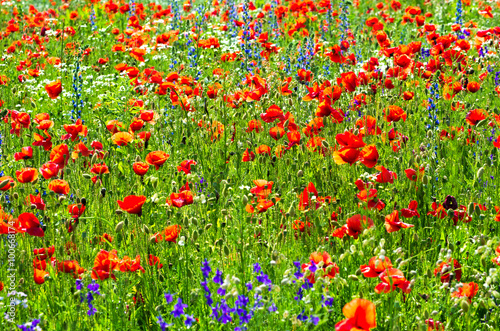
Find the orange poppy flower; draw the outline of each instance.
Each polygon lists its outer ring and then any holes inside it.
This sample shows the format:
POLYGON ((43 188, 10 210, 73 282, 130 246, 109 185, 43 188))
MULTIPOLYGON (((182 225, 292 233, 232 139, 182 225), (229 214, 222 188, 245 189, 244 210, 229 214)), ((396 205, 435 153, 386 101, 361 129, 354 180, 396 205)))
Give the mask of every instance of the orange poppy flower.
POLYGON ((400 106, 391 105, 384 109, 385 118, 387 122, 397 122, 402 119, 404 120, 402 121, 406 121, 407 115, 400 106))
POLYGON ((362 164, 364 164, 366 167, 371 168, 375 167, 379 158, 379 155, 377 149, 375 145, 368 145, 363 148, 363 149, 360 154, 359 158, 362 164))
POLYGON ((70 189, 70 187, 68 183, 64 180, 59 179, 55 179, 50 182, 48 186, 48 189, 56 193, 57 194, 62 194, 66 195, 69 193, 70 189))
POLYGON ((111 138, 114 144, 118 145, 119 146, 125 146, 132 141, 133 141, 134 137, 133 135, 127 132, 118 132, 114 134, 113 135, 111 138))
POLYGON ((346 318, 335 325, 335 331, 343 331, 360 330, 367 331, 376 327, 376 306, 370 301, 365 299, 357 298, 348 303, 344 306, 342 311, 346 318))
POLYGON ((58 145, 53 148, 50 154, 50 161, 58 164, 59 168, 59 169, 63 169, 68 162, 70 157, 69 153, 69 149, 67 145, 65 144, 60 144, 62 145, 58 145))
POLYGON ((180 233, 181 229, 181 225, 170 225, 164 230, 156 234, 152 237, 156 240, 154 241, 157 242, 164 240, 164 241, 173 242, 175 243, 177 238, 180 233))
POLYGON ((90 171, 91 173, 99 175, 105 174, 110 172, 108 166, 104 163, 97 163, 95 164, 94 164, 90 171))
POLYGON ((34 269, 34 280, 36 284, 43 284, 48 277, 49 277, 49 273, 46 271, 38 269, 34 269))
POLYGON ((50 83, 44 86, 48 94, 51 99, 55 99, 59 96, 62 91, 62 84, 60 80, 56 80, 56 81, 50 83))
POLYGON ((153 151, 155 152, 150 152, 146 157, 146 162, 151 165, 154 165, 157 171, 165 162, 166 162, 170 155, 163 151, 153 151))
POLYGON ((143 162, 135 162, 133 165, 133 170, 136 174, 140 176, 144 176, 147 172, 149 170, 149 166, 147 163, 143 162))
POLYGON ((37 169, 33 168, 23 168, 23 169, 16 171, 16 176, 17 180, 21 183, 29 183, 35 181, 38 177, 38 173, 37 169))
POLYGON ((461 298, 466 297, 470 303, 471 301, 472 303, 472 298, 477 294, 479 287, 477 283, 471 282, 469 283, 462 283, 462 287, 461 287, 456 291, 451 294, 452 297, 461 298))
POLYGON ((191 165, 197 165, 197 162, 193 160, 184 160, 186 161, 182 161, 180 166, 177 166, 177 169, 180 173, 181 171, 184 172, 186 174, 190 174, 191 172, 191 165))
POLYGON ((379 276, 381 283, 375 287, 375 291, 377 294, 384 293, 388 293, 395 290, 397 288, 401 289, 403 293, 411 293, 410 282, 409 280, 408 282, 404 276, 403 272, 398 269, 394 268, 386 268, 379 276))
POLYGON ((136 214, 139 216, 143 215, 142 214, 142 207, 145 202, 146 202, 146 197, 144 196, 140 196, 130 195, 126 197, 125 197, 123 201, 118 200, 117 202, 120 208, 130 214, 136 214))

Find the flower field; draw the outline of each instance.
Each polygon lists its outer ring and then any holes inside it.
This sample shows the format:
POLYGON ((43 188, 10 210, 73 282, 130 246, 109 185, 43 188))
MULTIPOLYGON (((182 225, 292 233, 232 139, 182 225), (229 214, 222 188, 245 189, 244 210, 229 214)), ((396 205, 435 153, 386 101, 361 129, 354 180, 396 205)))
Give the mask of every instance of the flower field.
POLYGON ((0 1, 0 330, 423 330, 500 330, 500 0, 450 0, 366 0, 234 0, 141 2, 137 0, 0 1))

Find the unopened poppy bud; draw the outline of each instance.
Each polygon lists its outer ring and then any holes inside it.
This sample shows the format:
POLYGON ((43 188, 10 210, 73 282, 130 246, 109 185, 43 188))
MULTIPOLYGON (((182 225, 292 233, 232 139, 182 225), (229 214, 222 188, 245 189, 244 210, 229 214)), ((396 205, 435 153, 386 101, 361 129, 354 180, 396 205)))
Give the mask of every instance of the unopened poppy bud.
POLYGON ((454 211, 453 209, 449 209, 448 208, 447 213, 450 218, 453 218, 454 216, 454 211))
POLYGON ((303 177, 303 175, 304 175, 302 170, 299 170, 297 173, 297 177, 300 177, 298 178, 303 177))
POLYGON ((59 203, 60 202, 64 201, 66 197, 64 195, 60 195, 58 198, 59 203))
POLYGON ((194 226, 198 226, 198 222, 196 218, 192 218, 191 221, 191 222, 194 226))
POLYGON ((477 174, 477 179, 481 179, 483 174, 484 174, 485 169, 483 168, 485 167, 482 167, 478 169, 477 174))
POLYGON ((292 217, 296 216, 295 215, 295 209, 293 204, 292 204, 289 209, 288 212, 288 214, 292 217))
POLYGON ((427 133, 427 137, 430 138, 432 137, 432 130, 428 130, 427 133))
POLYGON ((470 202, 468 206, 468 209, 467 210, 469 215, 471 215, 474 211, 474 203, 472 202, 470 202))
POLYGON ((83 177, 87 179, 91 179, 93 177, 89 174, 85 173, 81 175, 83 176, 83 177))
POLYGON ((124 212, 120 209, 116 209, 118 210, 115 210, 115 214, 118 215, 120 215, 124 212))
POLYGON ((121 231, 124 225, 124 222, 123 221, 118 223, 117 224, 115 227, 115 232, 118 233, 121 231))
POLYGON ((194 229, 192 236, 193 241, 196 241, 198 238, 198 232, 195 230, 194 229))
POLYGON ((141 158, 138 154, 135 159, 135 162, 140 162, 141 160, 141 158))
POLYGON ((468 312, 470 304, 469 306, 469 303, 467 302, 468 301, 464 299, 463 301, 462 299, 461 305, 460 303, 461 308, 464 312, 468 312))
POLYGON ((485 245, 487 243, 486 240, 486 239, 483 234, 481 234, 480 239, 480 241, 481 245, 485 245))
POLYGON ((419 237, 417 233, 415 232, 413 236, 414 237, 414 241, 418 241, 419 239, 419 237))
POLYGON ((34 204, 31 204, 30 207, 31 209, 35 209, 38 207, 34 204))
POLYGON ((215 246, 219 246, 219 247, 223 245, 223 240, 221 239, 217 239, 214 244, 215 246))
POLYGON ((223 249, 226 256, 228 256, 230 252, 228 247, 225 245, 223 249))
POLYGON ((227 215, 228 213, 227 209, 222 209, 221 211, 222 215, 227 215))
POLYGON ((147 234, 151 233, 150 232, 149 227, 148 229, 147 225, 143 224, 143 232, 147 234))
POLYGON ((359 278, 355 275, 349 275, 348 278, 349 280, 358 282, 359 280, 359 278))
POLYGON ((248 202, 248 198, 245 194, 242 199, 243 204, 245 204, 245 206, 248 202))
POLYGON ((7 179, 1 182, 0 183, 0 188, 2 188, 6 186, 10 181, 10 179, 7 179))
POLYGON ((430 269, 428 269, 427 272, 427 276, 428 278, 432 278, 433 276, 432 270, 430 269))
POLYGON ((424 176, 423 179, 423 184, 426 185, 428 184, 429 178, 428 176, 424 176))
POLYGON ((322 146, 325 148, 329 148, 329 143, 325 140, 322 141, 322 146))
POLYGON ((476 205, 474 209, 475 214, 478 216, 480 215, 481 211, 479 205, 476 205))
POLYGON ((492 292, 491 290, 492 297, 493 295, 496 299, 500 299, 500 293, 494 290, 492 292))
POLYGON ((19 197, 18 193, 16 192, 14 192, 13 195, 13 199, 17 200, 19 197))
POLYGON ((153 236, 149 238, 150 243, 156 243, 156 238, 157 237, 153 236))
POLYGON ((284 123, 283 128, 287 129, 288 128, 289 120, 287 119, 284 123))

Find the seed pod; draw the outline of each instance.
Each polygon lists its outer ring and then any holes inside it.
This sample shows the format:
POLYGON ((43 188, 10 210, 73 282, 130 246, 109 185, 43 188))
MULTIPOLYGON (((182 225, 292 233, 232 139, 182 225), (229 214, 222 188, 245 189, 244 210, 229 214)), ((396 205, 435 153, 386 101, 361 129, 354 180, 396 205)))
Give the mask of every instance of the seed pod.
POLYGON ((122 221, 118 223, 117 224, 115 227, 115 232, 118 233, 121 231, 124 226, 124 222, 122 221))

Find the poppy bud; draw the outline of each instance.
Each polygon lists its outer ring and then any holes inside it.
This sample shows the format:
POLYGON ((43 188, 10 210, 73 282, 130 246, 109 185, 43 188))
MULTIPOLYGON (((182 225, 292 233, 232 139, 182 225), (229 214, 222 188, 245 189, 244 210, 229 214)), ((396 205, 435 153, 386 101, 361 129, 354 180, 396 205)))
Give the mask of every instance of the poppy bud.
POLYGON ((464 312, 468 312, 469 308, 469 304, 465 299, 463 300, 462 301, 460 305, 462 309, 464 312))
POLYGON ((58 201, 61 202, 64 200, 65 200, 66 197, 64 195, 60 195, 58 198, 58 201))
POLYGON ((293 204, 292 204, 289 209, 288 212, 288 214, 292 217, 296 216, 295 215, 295 209, 293 204))
POLYGON ((195 230, 194 229, 192 236, 193 241, 196 241, 198 238, 198 232, 195 230))
POLYGON ((218 239, 214 242, 214 246, 219 246, 219 247, 223 245, 223 241, 222 239, 218 239))
POLYGON ((474 210, 474 203, 472 202, 470 202, 468 206, 468 214, 471 215, 473 214, 474 210))
POLYGON ((104 199, 106 193, 106 189, 104 188, 102 188, 101 191, 101 195, 104 199))
POLYGON ((477 172, 477 179, 483 178, 482 177, 483 173, 484 175, 484 169, 485 171, 484 167, 481 167, 477 172))
POLYGON ((228 247, 225 245, 223 249, 226 256, 228 256, 230 252, 228 247))
POLYGON ((116 209, 118 210, 115 210, 115 214, 118 215, 120 215, 124 212, 120 209, 116 209))
POLYGON ((485 235, 481 235, 480 239, 480 243, 481 245, 485 245, 486 244, 486 240, 484 236, 485 235))
POLYGON ((141 161, 141 157, 138 155, 137 154, 135 161, 136 162, 140 162, 141 161))
POLYGON ((303 177, 303 175, 304 175, 302 170, 299 170, 297 173, 297 177, 300 177, 298 178, 303 177))
POLYGON ((118 223, 117 224, 115 227, 115 232, 118 233, 121 231, 124 225, 124 222, 123 221, 118 223))
POLYGON ((429 176, 424 176, 423 179, 423 184, 426 185, 428 184, 429 180, 429 176))
POLYGON ((10 181, 10 179, 7 179, 1 182, 0 183, 0 188, 2 188, 6 186, 10 181))
POLYGON ((243 204, 245 204, 245 206, 248 202, 248 198, 245 194, 242 199, 243 204))
POLYGON ((348 279, 352 281, 357 281, 355 282, 359 281, 359 279, 356 275, 350 275, 349 274, 348 279))
POLYGON ((18 193, 16 192, 14 192, 13 195, 13 199, 17 200, 19 197, 18 193))
POLYGON ((453 218, 454 216, 454 211, 453 209, 449 209, 448 208, 447 213, 450 218, 453 218))
POLYGON ((89 179, 93 177, 89 174, 85 173, 81 175, 83 176, 83 177, 87 179, 89 179))
POLYGON ((329 143, 325 140, 322 141, 322 146, 325 148, 329 148, 329 143))

